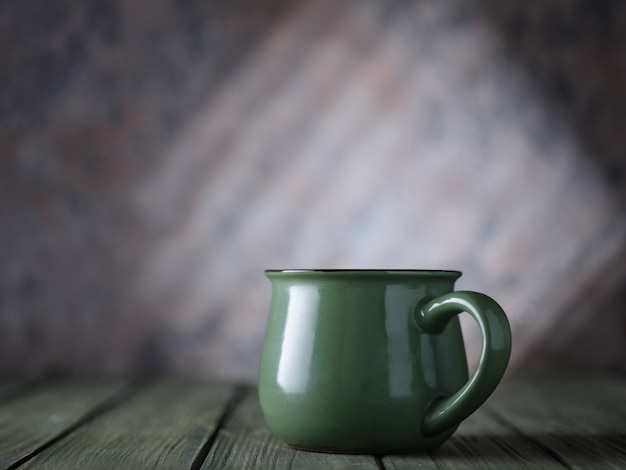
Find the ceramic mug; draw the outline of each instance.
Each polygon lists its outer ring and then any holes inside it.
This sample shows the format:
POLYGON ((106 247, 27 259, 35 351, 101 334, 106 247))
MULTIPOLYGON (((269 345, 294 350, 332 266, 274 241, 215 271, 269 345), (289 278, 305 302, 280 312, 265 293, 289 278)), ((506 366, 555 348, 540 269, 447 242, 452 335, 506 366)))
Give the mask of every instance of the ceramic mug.
POLYGON ((435 449, 451 436, 461 422, 471 414, 488 398, 504 374, 510 356, 511 340, 509 324, 501 307, 487 295, 468 291, 454 291, 454 283, 462 274, 456 271, 398 270, 270 270, 265 273, 272 283, 272 296, 259 373, 259 399, 267 425, 274 434, 294 447, 329 452, 383 454, 427 451, 435 449), (477 321, 482 335, 482 352, 476 369, 469 381, 466 356, 458 315, 466 311, 477 321))

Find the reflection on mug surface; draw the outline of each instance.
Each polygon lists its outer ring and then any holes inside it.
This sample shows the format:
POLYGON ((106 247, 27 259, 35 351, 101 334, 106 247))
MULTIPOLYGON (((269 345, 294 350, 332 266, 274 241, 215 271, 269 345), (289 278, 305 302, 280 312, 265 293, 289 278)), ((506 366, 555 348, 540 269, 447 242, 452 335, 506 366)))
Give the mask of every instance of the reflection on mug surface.
POLYGON ((289 287, 289 300, 287 310, 285 329, 281 349, 277 377, 278 385, 287 393, 300 393, 306 390, 313 353, 314 336, 309 333, 314 330, 318 315, 319 293, 315 286, 305 285, 294 285, 289 287))

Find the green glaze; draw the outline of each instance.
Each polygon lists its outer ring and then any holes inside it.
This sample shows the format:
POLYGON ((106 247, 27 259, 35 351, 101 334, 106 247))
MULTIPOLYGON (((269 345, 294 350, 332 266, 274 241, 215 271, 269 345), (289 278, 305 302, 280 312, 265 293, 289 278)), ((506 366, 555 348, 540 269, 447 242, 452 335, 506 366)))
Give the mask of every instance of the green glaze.
POLYGON ((323 270, 317 271, 294 270, 290 271, 266 271, 273 288, 259 376, 259 397, 265 420, 272 431, 290 445, 301 448, 335 452, 380 454, 427 451, 437 448, 456 430, 460 422, 476 410, 490 395, 502 377, 510 357, 511 341, 509 325, 504 313, 495 301, 482 294, 465 291, 454 292, 454 283, 462 273, 454 271, 323 270), (458 315, 462 311, 468 312, 478 323, 483 336, 483 350, 476 370, 469 381, 466 357, 458 315))

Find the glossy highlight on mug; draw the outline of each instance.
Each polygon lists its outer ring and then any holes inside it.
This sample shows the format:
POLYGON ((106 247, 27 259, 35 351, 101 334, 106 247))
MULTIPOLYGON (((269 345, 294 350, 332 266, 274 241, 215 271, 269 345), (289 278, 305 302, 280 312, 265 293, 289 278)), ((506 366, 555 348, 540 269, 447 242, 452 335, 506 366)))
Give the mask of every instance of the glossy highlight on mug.
POLYGON ((285 393, 302 393, 306 391, 312 357, 314 336, 308 333, 314 329, 317 316, 317 310, 319 299, 319 294, 317 290, 309 286, 295 285, 290 287, 288 310, 293 313, 288 316, 285 326, 285 333, 283 338, 278 367, 277 383, 285 393))

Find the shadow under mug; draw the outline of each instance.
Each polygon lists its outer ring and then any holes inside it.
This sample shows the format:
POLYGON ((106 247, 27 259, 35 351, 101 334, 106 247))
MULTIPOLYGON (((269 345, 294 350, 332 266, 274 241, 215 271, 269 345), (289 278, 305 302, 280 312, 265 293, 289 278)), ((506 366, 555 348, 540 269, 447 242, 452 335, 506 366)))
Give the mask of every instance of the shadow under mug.
POLYGON ((264 417, 271 431, 291 446, 317 451, 380 454, 429 451, 438 447, 453 434, 459 424, 479 407, 491 394, 504 374, 510 356, 511 340, 509 324, 501 307, 487 295, 468 291, 454 291, 454 283, 462 274, 455 271, 399 270, 270 270, 265 273, 272 283, 272 298, 259 371, 259 398, 264 417), (467 311, 477 322, 482 335, 482 352, 475 372, 470 379, 458 315, 467 311))

